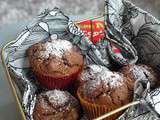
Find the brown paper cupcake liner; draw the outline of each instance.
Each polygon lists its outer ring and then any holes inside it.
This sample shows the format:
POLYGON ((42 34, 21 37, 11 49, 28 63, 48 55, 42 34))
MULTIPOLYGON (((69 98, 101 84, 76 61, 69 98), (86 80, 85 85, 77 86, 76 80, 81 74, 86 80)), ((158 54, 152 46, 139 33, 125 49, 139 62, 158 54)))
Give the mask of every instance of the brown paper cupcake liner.
MULTIPOLYGON (((100 116, 108 112, 110 112, 120 107, 122 106, 112 106, 100 105, 92 103, 89 102, 84 99, 83 100, 83 96, 82 98, 80 92, 80 88, 79 86, 77 93, 77 95, 83 108, 83 109, 90 120, 91 120, 100 116)), ((120 112, 119 112, 109 117, 108 117, 105 119, 103 120, 116 120, 116 118, 117 118, 124 112, 122 111, 120 112)))

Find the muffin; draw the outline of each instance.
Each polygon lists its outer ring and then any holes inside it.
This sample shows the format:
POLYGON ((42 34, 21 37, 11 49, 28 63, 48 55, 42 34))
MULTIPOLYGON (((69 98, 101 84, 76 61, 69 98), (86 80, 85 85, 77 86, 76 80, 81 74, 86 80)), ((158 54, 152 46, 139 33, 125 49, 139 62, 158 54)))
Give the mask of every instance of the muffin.
MULTIPOLYGON (((100 116, 104 114, 120 107, 126 104, 131 102, 133 97, 133 90, 132 92, 129 88, 128 90, 128 82, 126 81, 130 81, 129 78, 124 77, 123 74, 116 72, 112 72, 108 70, 104 70, 106 71, 100 71, 102 72, 94 75, 96 76, 94 80, 90 80, 86 82, 81 86, 78 89, 77 94, 83 108, 87 115, 88 115, 89 119, 92 119, 100 116)), ((122 114, 122 112, 119 112, 105 119, 108 120, 114 120, 122 114)))
POLYGON ((136 80, 140 80, 140 79, 144 80, 148 79, 149 80, 151 84, 151 88, 153 89, 157 87, 158 86, 159 86, 158 76, 157 71, 152 68, 152 67, 145 65, 140 64, 138 65, 133 65, 135 64, 126 66, 119 70, 119 72, 121 72, 125 76, 129 78, 130 78, 131 81, 129 82, 132 83, 131 86, 133 88, 134 83, 136 80))
POLYGON ((49 91, 42 93, 37 96, 37 99, 35 107, 33 112, 33 116, 34 120, 75 120, 79 119, 80 106, 78 101, 69 93, 65 91, 56 90, 53 90, 49 91))
POLYGON ((39 82, 42 87, 50 89, 65 89, 70 85, 72 84, 73 80, 75 80, 83 68, 83 57, 81 54, 80 50, 70 42, 66 40, 49 38, 47 41, 43 41, 35 44, 30 47, 27 51, 27 53, 30 65, 31 65, 33 73, 37 76, 39 82))

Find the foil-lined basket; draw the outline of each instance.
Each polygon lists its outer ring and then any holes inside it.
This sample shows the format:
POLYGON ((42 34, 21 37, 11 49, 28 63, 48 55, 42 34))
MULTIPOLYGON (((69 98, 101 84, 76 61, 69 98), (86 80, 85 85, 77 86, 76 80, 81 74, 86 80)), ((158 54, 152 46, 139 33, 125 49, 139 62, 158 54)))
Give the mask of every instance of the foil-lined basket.
MULTIPOLYGON (((26 51, 28 47, 40 41, 44 40, 50 36, 55 36, 59 38, 68 40, 80 48, 85 60, 85 64, 97 64, 105 66, 109 68, 113 67, 113 63, 120 66, 136 63, 136 62, 150 65, 154 67, 158 70, 160 70, 160 56, 159 52, 160 46, 160 26, 159 21, 152 16, 148 13, 135 6, 131 3, 127 1, 123 0, 105 0, 105 11, 102 17, 104 22, 104 26, 103 37, 101 35, 100 40, 92 42, 78 27, 80 23, 85 21, 72 22, 60 9, 56 8, 50 10, 46 10, 37 16, 38 17, 24 29, 17 39, 10 42, 5 45, 2 49, 2 60, 11 89, 14 95, 17 102, 18 107, 21 113, 24 120, 33 120, 32 115, 36 99, 36 95, 43 91, 47 89, 42 89, 36 81, 36 79, 31 70, 27 60, 26 51)), ((160 112, 159 108, 160 104, 160 88, 155 89, 154 91, 150 91, 150 85, 149 80, 140 80, 135 83, 134 98, 134 102, 131 103, 104 115, 94 119, 99 120, 110 116, 122 110, 127 109, 117 120, 158 120, 160 112), (141 84, 146 86, 142 88, 141 84)), ((89 19, 91 22, 91 27, 93 19, 89 19)))

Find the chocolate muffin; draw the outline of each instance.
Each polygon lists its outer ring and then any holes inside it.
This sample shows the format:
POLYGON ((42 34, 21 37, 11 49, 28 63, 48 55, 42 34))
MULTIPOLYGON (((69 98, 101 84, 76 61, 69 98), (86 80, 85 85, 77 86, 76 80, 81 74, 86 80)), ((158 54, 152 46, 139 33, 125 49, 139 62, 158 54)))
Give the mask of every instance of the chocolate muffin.
POLYGON ((37 99, 33 114, 33 116, 34 120, 75 120, 79 119, 80 106, 79 105, 78 101, 69 93, 65 91, 55 90, 51 90, 53 91, 48 91, 41 94, 37 96, 37 99))
POLYGON ((50 38, 46 41, 43 41, 35 44, 30 47, 27 51, 28 59, 33 71, 37 77, 41 85, 46 88, 51 89, 57 88, 60 89, 64 89, 68 87, 77 77, 78 75, 81 71, 83 67, 83 57, 81 54, 80 50, 70 42, 66 40, 58 39, 54 39, 50 38))
MULTIPOLYGON (((132 101, 133 95, 133 91, 131 91, 128 87, 128 82, 126 81, 130 81, 130 79, 123 76, 123 74, 116 72, 112 72, 108 70, 105 70, 98 74, 95 74, 96 78, 97 79, 87 81, 80 87, 79 88, 77 93, 81 103, 84 109, 88 115, 90 119, 92 119, 101 115, 107 112, 109 112, 126 104, 132 101), (97 114, 95 115, 93 114, 95 110, 97 114)), ((117 113, 116 115, 109 117, 109 120, 114 120, 122 113, 117 113)))
POLYGON ((81 92, 83 96, 87 101, 95 103, 101 105, 124 105, 132 100, 132 95, 133 95, 128 88, 128 86, 127 81, 130 80, 122 75, 122 74, 109 71, 106 71, 102 73, 104 74, 99 74, 97 75, 97 79, 93 80, 91 80, 87 82, 83 85, 81 89, 82 89, 81 92))
MULTIPOLYGON (((160 85, 159 83, 160 83, 158 79, 158 75, 156 70, 149 66, 141 64, 136 65, 132 64, 134 65, 130 65, 126 66, 119 70, 119 72, 123 73, 125 75, 123 76, 129 77, 131 81, 129 82, 133 84, 130 85, 134 85, 134 82, 137 80, 142 80, 140 79, 144 80, 148 79, 149 80, 151 84, 151 88, 153 89, 158 86, 160 85)), ((133 86, 132 87, 133 89, 133 86)))

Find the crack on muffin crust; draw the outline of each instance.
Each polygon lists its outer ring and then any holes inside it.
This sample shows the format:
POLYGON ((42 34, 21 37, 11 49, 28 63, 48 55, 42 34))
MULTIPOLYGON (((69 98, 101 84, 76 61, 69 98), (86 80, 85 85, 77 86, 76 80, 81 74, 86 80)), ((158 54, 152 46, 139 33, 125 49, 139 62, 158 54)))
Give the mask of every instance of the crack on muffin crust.
POLYGON ((45 96, 47 96, 49 103, 53 105, 54 107, 58 108, 64 106, 65 106, 65 104, 69 101, 69 97, 65 92, 57 90, 52 90, 54 91, 50 91, 46 92, 45 96))

